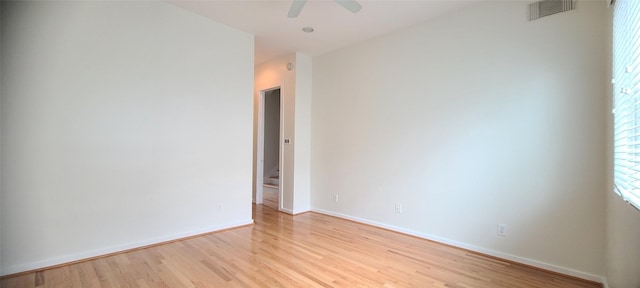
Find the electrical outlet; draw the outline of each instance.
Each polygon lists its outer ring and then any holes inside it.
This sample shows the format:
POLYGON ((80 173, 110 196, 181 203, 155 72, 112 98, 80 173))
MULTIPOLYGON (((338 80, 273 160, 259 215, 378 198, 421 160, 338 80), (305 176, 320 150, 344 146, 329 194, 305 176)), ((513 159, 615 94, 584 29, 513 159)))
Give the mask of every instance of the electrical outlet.
POLYGON ((395 206, 395 213, 400 214, 402 214, 402 204, 400 203, 396 203, 395 206))
POLYGON ((506 236, 507 234, 507 225, 505 224, 497 224, 497 235, 502 236, 506 236))
POLYGON ((339 198, 338 194, 334 194, 334 201, 335 203, 339 203, 339 198))

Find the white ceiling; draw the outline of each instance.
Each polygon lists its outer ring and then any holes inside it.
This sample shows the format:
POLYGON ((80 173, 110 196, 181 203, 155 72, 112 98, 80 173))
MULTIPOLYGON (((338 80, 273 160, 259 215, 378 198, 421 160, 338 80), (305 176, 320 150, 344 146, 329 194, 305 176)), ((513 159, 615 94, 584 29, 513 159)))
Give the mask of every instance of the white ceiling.
POLYGON ((255 62, 259 63, 294 52, 301 52, 312 57, 317 56, 348 45, 418 23, 475 2, 479 0, 417 0, 411 1, 389 0, 359 0, 362 10, 354 14, 332 0, 309 0, 297 18, 288 18, 287 14, 291 4, 291 0, 253 0, 249 1, 235 0, 202 0, 196 1, 179 0, 170 2, 173 4, 226 25, 255 35, 255 62), (312 27, 316 30, 312 33, 304 33, 301 29, 306 26, 312 27))

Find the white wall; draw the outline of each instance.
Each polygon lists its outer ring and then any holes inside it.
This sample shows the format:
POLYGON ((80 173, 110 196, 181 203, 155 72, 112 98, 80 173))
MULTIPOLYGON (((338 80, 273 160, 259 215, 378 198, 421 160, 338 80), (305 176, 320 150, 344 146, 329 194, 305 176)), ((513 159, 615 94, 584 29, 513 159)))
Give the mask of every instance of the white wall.
POLYGON ((609 286, 613 288, 634 287, 640 287, 640 250, 638 246, 640 242, 640 212, 636 210, 625 202, 617 195, 612 192, 608 194, 608 215, 607 238, 607 257, 606 261, 607 269, 607 278, 609 286))
MULTIPOLYGON (((282 198, 282 211, 292 214, 302 213, 310 210, 310 166, 309 162, 310 156, 310 122, 311 88, 311 58, 301 53, 296 53, 271 60, 260 64, 255 67, 254 114, 254 154, 257 155, 257 141, 258 137, 257 124, 258 115, 257 115, 260 91, 277 87, 281 87, 281 94, 284 132, 284 138, 291 140, 290 144, 284 144, 284 164, 280 167, 282 198), (287 69, 287 63, 292 63, 292 70, 287 69)), ((256 155, 254 159, 254 169, 259 161, 256 155)), ((254 182, 254 196, 256 188, 254 182)))
POLYGON ((251 223, 251 155, 253 51, 253 36, 227 27, 161 2, 6 2, 2 1, 2 211, 2 274, 8 274, 218 229, 251 223))
POLYGON ((313 64, 313 90, 311 142, 312 206, 314 210, 374 224, 596 281, 604 274, 605 221, 606 159, 606 81, 605 1, 579 1, 577 10, 527 22, 527 2, 491 1, 478 4, 419 25, 315 58, 313 64), (497 223, 508 224, 507 237, 496 236, 497 223), (402 203, 403 214, 394 213, 395 203, 402 203), (339 203, 333 201, 334 193, 339 195, 339 203))
POLYGON ((311 106, 312 84, 312 59, 304 54, 296 53, 296 79, 295 114, 295 156, 294 163, 295 171, 294 192, 294 213, 301 213, 311 210, 310 194, 311 168, 310 158, 311 140, 311 106))

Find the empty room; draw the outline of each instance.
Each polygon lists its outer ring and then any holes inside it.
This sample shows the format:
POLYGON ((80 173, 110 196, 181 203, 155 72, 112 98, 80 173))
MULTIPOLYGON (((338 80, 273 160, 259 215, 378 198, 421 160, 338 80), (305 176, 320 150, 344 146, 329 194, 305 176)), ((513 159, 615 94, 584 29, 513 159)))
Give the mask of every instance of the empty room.
POLYGON ((398 0, 112 1, 0 1, 0 287, 589 287, 640 288, 640 124, 640 2, 633 0, 398 0))

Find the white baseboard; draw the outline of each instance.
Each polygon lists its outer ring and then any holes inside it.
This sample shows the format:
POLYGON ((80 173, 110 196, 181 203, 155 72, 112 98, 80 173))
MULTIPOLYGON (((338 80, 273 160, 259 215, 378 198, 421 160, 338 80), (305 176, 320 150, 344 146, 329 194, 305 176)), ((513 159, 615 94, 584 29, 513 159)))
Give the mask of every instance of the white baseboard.
POLYGON ((309 212, 311 212, 311 210, 297 210, 291 215, 295 215, 293 216, 309 212))
POLYGON ((539 261, 522 257, 485 248, 433 235, 415 231, 383 223, 326 210, 315 208, 311 208, 313 212, 324 214, 353 221, 378 227, 405 234, 433 241, 461 248, 480 253, 523 264, 562 274, 600 283, 603 283, 604 287, 608 287, 605 277, 584 272, 539 261))
POLYGON ((312 211, 310 210, 292 210, 284 208, 279 209, 280 212, 283 212, 287 214, 295 216, 296 215, 312 211))
POLYGON ((278 210, 287 214, 294 215, 294 211, 286 208, 281 208, 278 210))
POLYGON ((254 223, 252 219, 249 220, 233 222, 222 225, 209 227, 205 228, 177 234, 159 237, 151 239, 120 245, 116 245, 111 247, 89 251, 85 251, 61 256, 39 261, 6 267, 1 271, 0 276, 4 276, 17 273, 36 270, 44 268, 101 256, 125 251, 166 242, 213 232, 252 224, 254 223))

